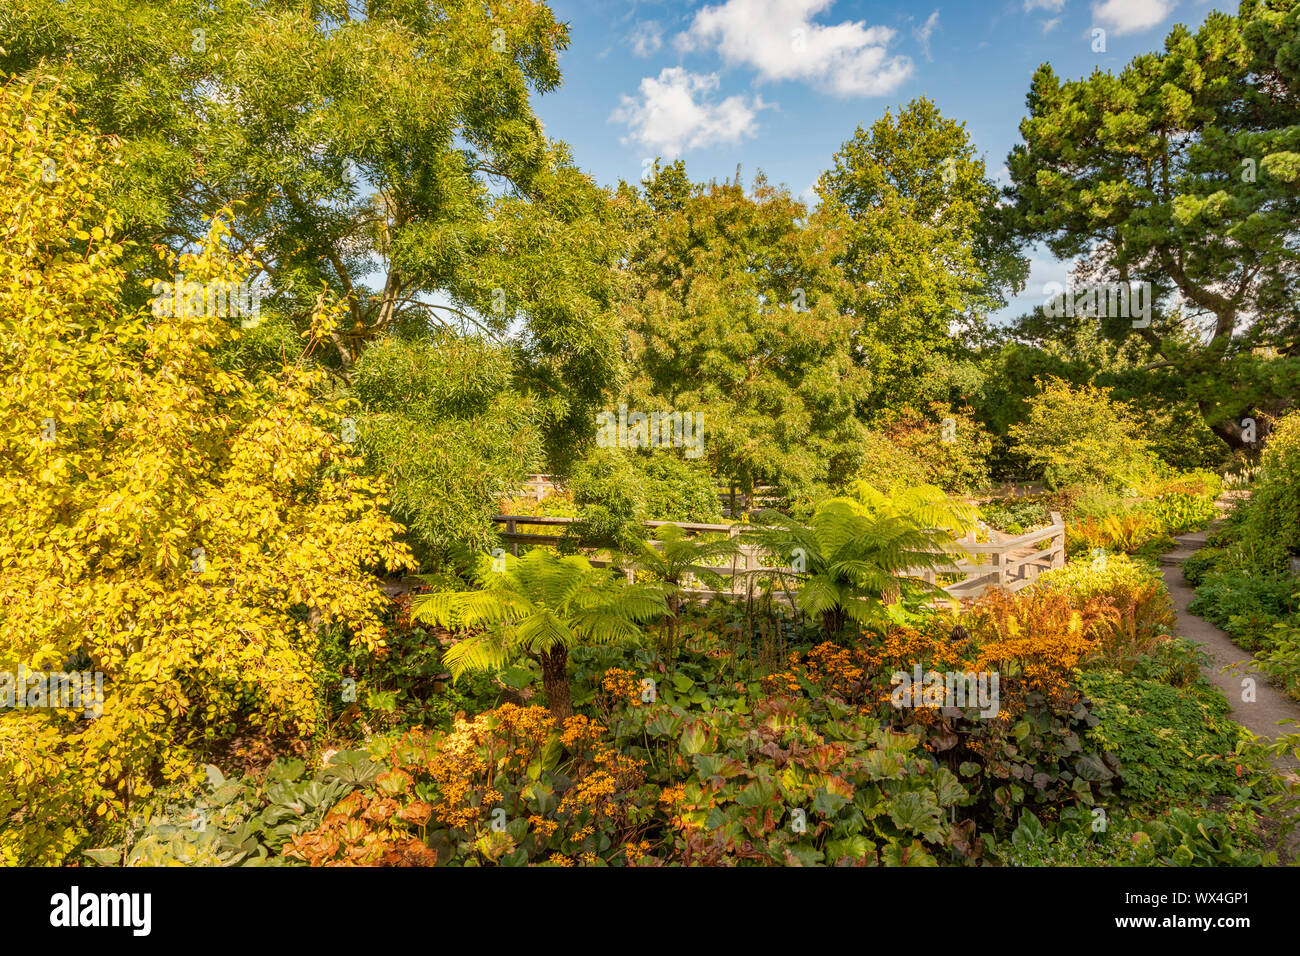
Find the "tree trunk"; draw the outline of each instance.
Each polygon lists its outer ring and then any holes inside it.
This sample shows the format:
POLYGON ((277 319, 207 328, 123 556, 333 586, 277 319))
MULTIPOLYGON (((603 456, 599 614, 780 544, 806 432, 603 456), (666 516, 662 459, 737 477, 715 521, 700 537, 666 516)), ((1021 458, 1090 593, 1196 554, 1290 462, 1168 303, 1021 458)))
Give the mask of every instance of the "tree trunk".
POLYGON ((1225 420, 1209 426, 1213 433, 1224 441, 1234 451, 1246 448, 1258 448, 1259 441, 1264 436, 1258 432, 1255 446, 1250 446, 1244 441, 1242 428, 1240 424, 1231 420, 1225 420))
POLYGON ((544 691, 550 711, 557 720, 562 721, 573 715, 569 677, 567 671, 567 648, 560 645, 540 654, 544 691))
POLYGON ((846 625, 847 617, 843 609, 836 607, 822 612, 821 618, 824 629, 828 638, 832 639, 839 635, 846 625))

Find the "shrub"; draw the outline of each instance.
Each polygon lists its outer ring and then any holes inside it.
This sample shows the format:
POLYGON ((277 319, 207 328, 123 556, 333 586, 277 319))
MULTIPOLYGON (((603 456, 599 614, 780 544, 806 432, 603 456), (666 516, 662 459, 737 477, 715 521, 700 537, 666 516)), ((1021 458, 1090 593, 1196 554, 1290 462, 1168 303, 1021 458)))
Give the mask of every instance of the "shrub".
POLYGON ((1050 520, 1049 507, 1041 501, 1036 499, 1013 499, 988 503, 979 507, 980 517, 991 526, 1012 535, 1024 533, 1028 529, 1048 524, 1050 520))
POLYGON ((1077 600, 1057 590, 1029 588, 1016 594, 996 587, 982 595, 968 610, 968 628, 978 647, 976 669, 1010 669, 1018 675, 1022 694, 1040 694, 1050 704, 1067 710, 1077 695, 1073 686, 1073 673, 1080 660, 1097 649, 1100 635, 1113 626, 1118 614, 1108 599, 1099 596, 1077 600))
POLYGON ((892 492, 905 485, 930 484, 953 494, 969 494, 987 486, 989 482, 988 458, 993 444, 992 437, 970 414, 939 403, 931 403, 928 415, 922 415, 910 408, 903 409, 881 432, 892 452, 874 448, 860 477, 885 492, 892 492))
POLYGON ((1300 409, 1283 417, 1274 425, 1261 458, 1260 467, 1242 525, 1242 536, 1248 548, 1257 549, 1256 568, 1266 573, 1285 571, 1290 555, 1300 555, 1300 409))
POLYGON ((617 450, 598 448, 574 466, 568 484, 574 504, 579 510, 579 520, 566 528, 569 547, 600 548, 631 550, 646 536, 647 505, 637 473, 630 456, 617 450))
POLYGON ((1285 575, 1263 576, 1233 571, 1206 574, 1189 608, 1191 612, 1205 618, 1229 633, 1238 644, 1249 651, 1265 646, 1273 631, 1273 624, 1288 617, 1297 609, 1295 579, 1285 575))
POLYGON ((1274 678, 1292 698, 1300 699, 1300 616, 1293 616, 1290 620, 1273 622, 1271 632, 1261 637, 1264 648, 1255 657, 1260 670, 1274 678))
POLYGON ((1244 829, 1242 824, 1255 822, 1252 814, 1203 813, 1195 816, 1180 808, 1176 808, 1156 819, 1110 814, 1105 831, 1093 832, 1093 818, 1078 815, 1055 822, 1040 823, 1031 813, 1024 813, 1010 841, 997 847, 996 855, 1010 866, 1133 866, 1137 867, 1236 866, 1260 866, 1269 862, 1270 855, 1262 853, 1253 844, 1257 843, 1256 833, 1244 829))
POLYGON ((1060 591, 1068 596, 1077 608, 1098 597, 1107 599, 1118 614, 1096 630, 1100 644, 1091 657, 1127 671, 1140 655, 1151 653, 1160 643, 1167 641, 1176 618, 1162 575, 1154 564, 1120 555, 1103 555, 1099 557, 1072 561, 1064 567, 1041 574, 1034 587, 1060 591))
MULTIPOLYGON (((123 246, 115 241, 117 218, 98 201, 110 158, 103 143, 73 131, 67 108, 46 97, 0 88, 0 201, 27 214, 10 218, 0 242, 0 493, 7 524, 0 546, 0 671, 95 671, 103 677, 102 716, 85 720, 72 708, 13 709, 0 715, 0 861, 57 864, 89 836, 120 821, 158 786, 195 779, 203 755, 238 732, 313 734, 320 714, 315 691, 318 620, 348 628, 359 647, 383 648, 385 596, 371 569, 409 567, 409 554, 394 542, 398 528, 382 510, 384 485, 362 476, 362 462, 341 440, 341 415, 313 399, 322 377, 294 365, 251 381, 218 367, 212 351, 239 334, 237 324, 198 309, 143 311, 124 306, 123 246), (40 174, 47 157, 55 157, 61 174, 50 184, 40 174)), ((195 282, 238 282, 251 263, 226 257, 226 224, 217 220, 200 251, 161 264, 195 282)), ((324 299, 311 324, 314 335, 327 335, 340 311, 324 299)))
POLYGON ((714 476, 704 461, 692 462, 668 453, 643 452, 634 456, 633 463, 638 476, 637 486, 642 491, 645 501, 645 513, 648 520, 712 523, 722 522, 721 505, 714 476))
POLYGON ((642 452, 634 454, 615 449, 597 448, 574 466, 567 486, 580 520, 568 527, 568 535, 575 547, 635 550, 646 535, 644 521, 651 520, 715 523, 723 520, 715 478, 704 463, 684 460, 667 453, 642 452))
POLYGON ((1143 502, 1139 505, 1140 511, 1165 533, 1178 534, 1201 529, 1211 522, 1219 514, 1213 497, 1184 492, 1172 492, 1143 502))
POLYGON ((1124 495, 1113 489, 1096 483, 1068 486, 1059 492, 1069 500, 1064 510, 1073 519, 1091 519, 1099 521, 1111 516, 1123 516, 1128 514, 1137 506, 1133 495, 1124 495))
POLYGON ((419 866, 433 861, 463 865, 592 864, 637 859, 638 837, 656 800, 657 788, 645 785, 644 762, 627 757, 609 746, 604 726, 577 715, 560 721, 544 708, 508 704, 470 719, 458 719, 451 731, 435 735, 414 731, 394 739, 376 741, 371 750, 387 768, 367 793, 356 792, 333 810, 318 829, 295 838, 289 853, 317 864, 336 860, 346 864, 409 862, 419 866))
POLYGON ((1182 565, 1182 573, 1185 580, 1193 587, 1199 586, 1207 575, 1220 570, 1220 564, 1225 554, 1222 548, 1206 547, 1200 549, 1185 560, 1182 565))
POLYGON ((894 443, 886 433, 879 431, 868 431, 864 437, 863 462, 857 478, 886 493, 891 493, 897 488, 915 486, 928 482, 928 471, 925 463, 909 450, 894 443))
POLYGON ((382 769, 362 751, 334 752, 331 764, 309 776, 301 759, 276 759, 262 775, 228 780, 215 766, 209 765, 203 787, 191 792, 160 791, 134 820, 124 841, 115 846, 84 851, 84 855, 96 864, 118 866, 224 866, 279 865, 293 862, 280 855, 290 840, 319 826, 327 812, 356 787, 372 783, 382 769))
POLYGON ((1112 399, 1109 390, 1086 385, 1075 387, 1059 378, 1039 380, 1040 392, 1028 400, 1029 408, 1025 421, 1009 428, 1015 452, 1023 456, 1041 474, 1051 489, 1075 483, 1098 483, 1110 488, 1123 488, 1150 473, 1155 463, 1148 441, 1138 436, 1145 434, 1147 423, 1126 404, 1112 399))
POLYGON ((1148 553, 1159 553, 1173 546, 1173 541, 1164 531, 1163 527, 1146 515, 1136 513, 1123 515, 1110 515, 1101 519, 1086 518, 1067 524, 1067 551, 1073 555, 1081 551, 1099 549, 1121 551, 1127 554, 1148 553))

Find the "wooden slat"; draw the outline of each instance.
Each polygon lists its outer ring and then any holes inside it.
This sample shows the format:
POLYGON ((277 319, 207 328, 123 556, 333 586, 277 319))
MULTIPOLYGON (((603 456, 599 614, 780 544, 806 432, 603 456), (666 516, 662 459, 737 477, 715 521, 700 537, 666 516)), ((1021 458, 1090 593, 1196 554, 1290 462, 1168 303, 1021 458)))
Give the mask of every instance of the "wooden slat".
MULTIPOLYGON (((992 586, 1002 586, 1017 591, 1031 584, 1042 571, 1063 566, 1065 562, 1065 524, 1058 512, 1052 512, 1053 524, 1046 528, 987 544, 976 543, 972 532, 959 541, 956 548, 940 555, 951 559, 933 569, 910 568, 903 575, 935 583, 938 575, 962 573, 965 579, 942 587, 953 598, 975 598, 992 586), (1016 556, 1012 553, 1050 539, 1050 546, 1016 556)), ((800 573, 787 566, 763 567, 759 548, 742 545, 742 554, 737 560, 721 566, 702 565, 694 569, 731 577, 730 588, 717 593, 743 596, 756 577, 769 575, 773 578, 796 576, 800 573)), ((577 518, 557 516, 496 515, 492 521, 506 526, 502 538, 517 556, 519 545, 555 545, 566 539, 562 535, 522 533, 517 530, 520 524, 561 528, 576 523, 577 518)), ((675 525, 688 532, 723 533, 734 536, 744 530, 744 525, 685 522, 655 521, 644 523, 649 529, 675 525)), ((683 593, 694 595, 711 595, 716 592, 703 588, 684 588, 683 593)), ((606 566, 609 562, 593 560, 595 566, 606 566)), ((652 540, 651 546, 661 546, 652 540)))

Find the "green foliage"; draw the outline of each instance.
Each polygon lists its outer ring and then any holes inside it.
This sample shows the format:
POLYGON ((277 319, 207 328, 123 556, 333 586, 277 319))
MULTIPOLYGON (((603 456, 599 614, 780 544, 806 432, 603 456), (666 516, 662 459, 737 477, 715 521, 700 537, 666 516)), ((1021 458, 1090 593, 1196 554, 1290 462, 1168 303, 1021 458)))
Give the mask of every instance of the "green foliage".
POLYGON ((923 484, 933 485, 953 494, 968 494, 984 488, 989 483, 988 458, 992 445, 992 437, 970 414, 936 402, 931 404, 929 416, 923 416, 908 408, 903 409, 878 431, 868 432, 864 463, 856 476, 887 493, 912 485, 923 484))
POLYGON ((1154 352, 1148 377, 1150 391, 1191 401, 1218 436, 1241 445, 1241 419, 1259 409, 1277 409, 1295 395, 1300 366, 1292 347, 1300 321, 1300 255, 1295 242, 1295 224, 1300 218, 1295 145, 1300 116, 1289 46, 1297 16, 1291 0, 1245 0, 1236 15, 1214 11, 1196 32, 1175 25, 1159 51, 1140 54, 1118 73, 1096 70, 1082 79, 1061 81, 1046 62, 1033 75, 1021 130, 1024 141, 1008 157, 1018 225, 1025 238, 1042 241, 1061 259, 1085 259, 1089 278, 1150 283, 1155 301, 1175 293, 1190 306, 1184 310, 1156 307, 1149 328, 1134 328, 1130 318, 1114 316, 1102 321, 1107 336, 1118 342, 1140 336, 1154 352), (1254 351, 1274 345, 1278 352, 1254 351))
POLYGON ((261 777, 227 780, 216 766, 207 765, 207 779, 193 795, 165 792, 134 820, 123 844, 84 851, 86 857, 97 864, 117 866, 213 866, 294 865, 279 853, 291 838, 317 827, 327 811, 356 786, 372 782, 381 768, 360 751, 335 752, 327 767, 309 776, 301 760, 276 759, 261 777))
POLYGON ((618 736, 632 744, 632 754, 648 758, 666 787, 671 784, 671 850, 684 864, 932 866, 979 857, 979 843, 968 827, 952 827, 948 815, 968 794, 951 770, 921 758, 921 738, 850 719, 850 708, 802 699, 779 698, 756 701, 752 708, 698 712, 663 700, 652 706, 631 706, 619 716, 618 736))
MULTIPOLYGON (((1261 636, 1260 642, 1263 646, 1255 658, 1259 669, 1277 680, 1287 694, 1300 701, 1300 614, 1294 614, 1288 619, 1274 621, 1270 631, 1261 636)), ((1295 597, 1300 602, 1300 594, 1295 597)))
POLYGON ((1221 570, 1220 564, 1226 552, 1220 548, 1206 547, 1197 551, 1185 560, 1182 565, 1182 573, 1185 580, 1194 587, 1199 587, 1208 574, 1221 570))
MULTIPOLYGON (((422 418, 388 406, 358 423, 373 467, 393 478, 396 510, 413 525, 410 540, 426 561, 442 560, 459 533, 475 548, 489 537, 484 503, 521 469, 535 467, 542 440, 548 467, 559 471, 591 433, 596 406, 623 375, 617 302, 623 300, 618 266, 626 241, 612 197, 575 166, 567 145, 547 138, 529 100, 558 86, 568 29, 541 0, 490 6, 453 0, 387 3, 359 11, 338 0, 306 5, 278 0, 196 7, 185 0, 116 0, 74 5, 41 0, 0 13, 0 71, 58 84, 78 103, 77 122, 121 140, 123 161, 109 183, 129 234, 142 244, 123 258, 128 304, 141 305, 152 245, 178 252, 194 249, 219 210, 230 209, 232 255, 257 254, 255 275, 270 282, 263 308, 275 320, 221 357, 228 368, 276 370, 310 327, 321 291, 342 304, 344 320, 313 343, 308 360, 331 370, 331 388, 342 388, 374 344, 396 351, 369 372, 396 374, 398 391, 414 377, 438 390, 438 379, 401 366, 403 357, 430 370, 438 364, 416 347, 404 356, 390 339, 435 340, 440 332, 470 333, 511 350, 515 386, 486 409, 422 418)), ((453 389, 479 373, 467 366, 445 381, 453 389)))
POLYGON ((1191 612, 1205 618, 1229 633, 1235 642, 1247 650, 1253 650, 1267 645, 1275 622, 1288 618, 1300 607, 1295 593, 1298 589, 1296 580, 1289 576, 1260 576, 1234 571, 1209 573, 1205 575, 1189 608, 1191 612))
POLYGON ((1212 497, 1184 492, 1174 492, 1143 502, 1138 509, 1156 522, 1165 533, 1180 534, 1204 528, 1219 514, 1212 497))
POLYGON ((1090 732, 1091 738, 1118 757, 1121 767, 1120 795, 1144 808, 1184 803, 1193 798, 1205 803, 1220 794, 1231 795, 1241 786, 1233 770, 1241 727, 1231 719, 1227 701, 1213 688, 1176 688, 1159 681, 1139 679, 1116 670, 1095 670, 1080 675, 1080 688, 1092 699, 1093 711, 1101 720, 1090 732))
POLYGON ((704 462, 692 462, 678 456, 662 453, 637 454, 633 459, 637 475, 637 486, 643 493, 646 501, 645 512, 648 520, 717 523, 722 522, 722 511, 715 478, 704 462))
POLYGON ((682 529, 672 524, 657 528, 651 541, 642 542, 637 550, 626 556, 632 566, 662 584, 669 599, 669 609, 675 612, 679 593, 683 584, 690 577, 707 587, 719 587, 725 582, 721 575, 708 569, 718 565, 719 560, 735 556, 738 551, 735 537, 712 538, 708 537, 692 538, 682 529))
POLYGON ((705 463, 688 461, 664 451, 634 454, 615 449, 597 447, 575 464, 566 486, 580 518, 565 531, 573 546, 635 551, 645 535, 644 521, 671 521, 718 523, 722 521, 721 506, 714 478, 705 463))
POLYGON ((362 408, 354 420, 357 440, 373 470, 391 481, 391 512, 407 527, 408 539, 419 557, 439 564, 465 549, 488 550, 496 541, 496 530, 490 520, 503 493, 521 486, 527 474, 541 466, 543 407, 512 387, 513 353, 476 338, 443 333, 433 338, 385 338, 370 347, 353 368, 354 393, 362 408))
POLYGON ((1181 809, 1166 817, 1148 818, 1139 807, 1136 815, 1115 813, 1106 818, 1104 828, 1094 829, 1090 818, 1077 816, 1044 825, 1031 813, 1025 812, 1008 845, 998 845, 997 854, 1007 866, 1111 867, 1118 866, 1150 867, 1217 866, 1261 866, 1271 860, 1254 845, 1258 842, 1249 828, 1254 819, 1250 814, 1205 813, 1195 816, 1181 809))
POLYGON ((566 528, 567 545, 575 547, 626 550, 634 550, 645 535, 644 521, 648 520, 648 507, 643 487, 630 456, 616 449, 597 448, 574 465, 567 484, 580 519, 566 528))
MULTIPOLYGON (((344 631, 334 627, 323 629, 319 684, 330 739, 361 739, 366 733, 411 726, 447 727, 458 712, 471 712, 496 703, 502 691, 489 675, 470 675, 453 685, 443 663, 441 642, 425 628, 409 620, 409 593, 398 600, 383 655, 376 657, 354 643, 344 631)), ((442 586, 450 586, 452 575, 448 575, 442 586)))
POLYGON ((932 101, 919 97, 895 112, 888 111, 867 129, 860 127, 833 157, 831 168, 820 178, 817 189, 827 212, 843 220, 848 246, 837 254, 850 284, 848 310, 859 321, 858 346, 872 378, 868 409, 891 409, 922 399, 917 386, 928 356, 952 354, 954 323, 968 332, 1004 303, 1007 292, 1020 290, 1027 275, 1027 261, 999 226, 998 193, 963 124, 944 118, 932 101))
POLYGON ((1278 420, 1270 432, 1241 527, 1241 535, 1246 546, 1256 549, 1255 567, 1262 572, 1286 570, 1290 556, 1300 556, 1300 409, 1278 420))
POLYGON ((666 611, 664 595, 655 588, 626 584, 612 570, 595 568, 581 556, 558 557, 544 549, 533 549, 521 559, 508 555, 481 563, 477 576, 480 589, 472 591, 444 591, 418 597, 412 605, 412 620, 470 631, 447 651, 443 660, 455 679, 470 671, 500 670, 519 657, 532 657, 542 663, 548 701, 556 717, 567 717, 571 711, 567 658, 570 649, 581 644, 609 644, 634 640, 642 635, 637 625, 666 611))
MULTIPOLYGON (((845 313, 846 279, 833 260, 844 239, 833 223, 760 178, 748 195, 738 181, 694 187, 675 201, 655 206, 631 186, 620 189, 636 223, 626 271, 632 288, 625 307, 633 376, 623 395, 631 409, 685 411, 701 417, 704 430, 704 457, 714 474, 748 492, 759 482, 777 483, 791 497, 845 481, 854 472, 863 427, 854 415, 867 394, 868 376, 854 361, 853 334, 858 322, 845 313)), ((656 177, 685 175, 678 166, 658 170, 645 187, 651 199, 659 188, 656 177)))
POLYGON ((940 567, 955 550, 954 533, 970 520, 970 510, 954 504, 937 488, 922 485, 891 498, 858 482, 859 499, 833 498, 818 505, 807 524, 768 509, 755 516, 753 529, 744 533, 743 540, 759 545, 795 569, 799 577, 798 605, 805 613, 821 618, 828 637, 836 636, 848 620, 864 626, 879 626, 892 619, 890 610, 900 599, 935 594, 938 589, 915 577, 905 576, 902 572, 940 567))
POLYGON ((1033 527, 1046 525, 1051 521, 1048 506, 1037 499, 1024 498, 990 502, 979 507, 980 518, 991 526, 1012 535, 1018 535, 1033 527))
POLYGON ((874 428, 864 434, 862 449, 862 464, 857 473, 856 478, 887 493, 899 488, 910 487, 926 483, 928 478, 926 464, 914 453, 894 442, 890 436, 874 428))
POLYGON ((1029 408, 1025 421, 1009 428, 1015 451, 1026 459, 1051 489, 1073 484, 1097 483, 1113 489, 1130 486, 1150 473, 1152 461, 1143 420, 1132 408, 1111 398, 1109 390, 1090 386, 1074 387, 1059 378, 1041 381, 1039 394, 1028 400, 1029 408))

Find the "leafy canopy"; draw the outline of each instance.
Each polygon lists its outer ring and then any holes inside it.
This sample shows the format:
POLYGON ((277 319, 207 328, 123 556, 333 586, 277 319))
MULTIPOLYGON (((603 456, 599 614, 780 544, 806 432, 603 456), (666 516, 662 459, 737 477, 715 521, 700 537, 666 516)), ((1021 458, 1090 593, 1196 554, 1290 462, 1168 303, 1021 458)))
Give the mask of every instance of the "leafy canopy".
POLYGON ((1082 80, 1061 82, 1047 63, 1038 68, 1027 97, 1028 115, 1021 123, 1023 141, 1008 156, 1020 231, 1064 258, 1084 257, 1081 275, 1090 281, 1149 283, 1162 306, 1148 328, 1134 328, 1130 319, 1112 318, 1102 325, 1113 339, 1140 336, 1154 353, 1152 389, 1194 400, 1209 425, 1235 448, 1242 445, 1240 418, 1255 409, 1277 411, 1300 385, 1300 246, 1297 242, 1300 202, 1300 92, 1294 62, 1294 37, 1300 17, 1296 0, 1244 0, 1236 16, 1212 11, 1196 34, 1179 24, 1166 39, 1164 52, 1139 55, 1118 75, 1098 70, 1082 80))

